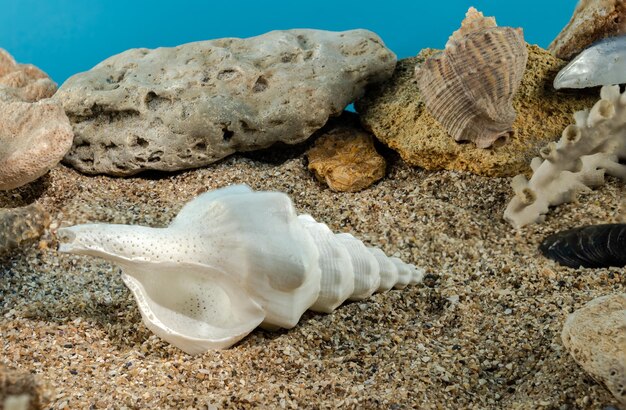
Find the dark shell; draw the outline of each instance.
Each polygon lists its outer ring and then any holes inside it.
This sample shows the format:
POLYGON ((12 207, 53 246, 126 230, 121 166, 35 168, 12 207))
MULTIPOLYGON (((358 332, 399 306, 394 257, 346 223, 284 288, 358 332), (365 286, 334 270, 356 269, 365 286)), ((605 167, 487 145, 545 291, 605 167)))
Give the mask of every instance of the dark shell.
POLYGON ((626 266, 626 224, 604 224, 600 225, 585 226, 567 230, 548 236, 542 243, 539 248, 543 255, 558 262, 562 265, 574 268, 582 267, 589 268, 622 267, 626 266))

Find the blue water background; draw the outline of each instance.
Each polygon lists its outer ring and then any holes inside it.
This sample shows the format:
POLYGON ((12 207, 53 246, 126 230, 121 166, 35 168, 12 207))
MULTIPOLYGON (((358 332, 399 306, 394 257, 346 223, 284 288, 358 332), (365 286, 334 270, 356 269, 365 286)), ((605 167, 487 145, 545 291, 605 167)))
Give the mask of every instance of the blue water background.
POLYGON ((449 0, 445 1, 329 1, 215 1, 51 0, 0 0, 0 48, 5 48, 20 62, 32 63, 40 67, 59 83, 76 73, 87 70, 105 58, 131 48, 144 47, 174 46, 188 42, 226 37, 249 37, 276 29, 307 28, 334 30, 365 28, 376 32, 400 58, 416 55, 424 47, 442 48, 451 32, 457 29, 469 6, 473 5, 489 16, 495 16, 499 25, 523 27, 527 42, 546 47, 568 21, 576 4, 576 0, 528 0, 516 2, 506 0, 476 1, 449 0))

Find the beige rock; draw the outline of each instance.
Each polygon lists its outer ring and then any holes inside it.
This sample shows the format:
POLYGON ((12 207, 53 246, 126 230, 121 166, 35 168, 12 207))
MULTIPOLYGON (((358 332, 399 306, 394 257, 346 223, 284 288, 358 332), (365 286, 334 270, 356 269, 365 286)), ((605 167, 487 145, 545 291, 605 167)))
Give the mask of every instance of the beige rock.
POLYGON ((34 102, 42 99, 51 97, 55 92, 57 88, 56 84, 43 71, 32 65, 28 64, 18 64, 6 50, 0 48, 0 101, 15 101, 34 102))
POLYGON ((615 294, 594 299, 586 305, 569 316, 566 321, 562 333, 562 340, 565 347, 579 364, 596 379, 605 384, 622 406, 626 407, 626 294, 615 294))
POLYGON ((76 133, 75 144, 64 160, 81 171, 92 174, 101 173, 124 176, 150 169, 168 171, 192 168, 207 165, 236 152, 251 151, 268 147, 277 142, 292 144, 304 141, 325 124, 330 116, 338 116, 347 105, 363 94, 366 85, 390 78, 397 59, 376 34, 365 30, 338 32, 302 29, 271 32, 247 39, 230 38, 190 43, 173 48, 143 49, 130 50, 105 60, 88 72, 75 75, 64 83, 54 98, 62 102, 76 133))
POLYGON ((308 168, 313 171, 317 179, 321 182, 325 182, 333 191, 356 192, 365 189, 385 176, 386 162, 384 158, 376 152, 372 136, 356 126, 344 124, 336 126, 325 132, 317 139, 314 146, 307 153, 309 163, 308 168))
POLYGON ((16 102, 0 102, 0 190, 6 190, 15 188, 37 179, 58 163, 72 145, 73 134, 71 125, 60 104, 49 100, 45 100, 36 103, 16 102))
POLYGON ((50 394, 45 385, 40 382, 35 376, 27 372, 14 369, 9 369, 0 363, 0 409, 11 410, 35 410, 43 408, 50 400, 50 394))
POLYGON ((626 33, 626 2, 622 0, 580 0, 569 22, 552 42, 548 49, 557 57, 563 59, 570 59, 600 39, 626 33))
POLYGON ((444 169, 470 172, 487 176, 509 176, 530 171, 529 162, 546 143, 557 138, 569 123, 574 112, 593 105, 596 99, 593 92, 581 91, 575 93, 553 91, 552 82, 556 74, 566 64, 538 46, 528 45, 528 58, 527 69, 512 104, 518 116, 512 126, 515 132, 506 145, 483 149, 477 148, 471 144, 458 144, 430 114, 421 100, 414 76, 415 66, 424 62, 436 50, 424 50, 416 57, 399 61, 395 72, 390 80, 380 85, 369 88, 365 97, 357 101, 356 106, 364 126, 380 140, 400 153, 401 157, 409 164, 432 170, 444 169))
POLYGON ((38 239, 49 225, 50 221, 50 216, 41 205, 33 204, 20 208, 4 209, 0 209, 0 256, 6 255, 18 247, 27 243, 38 239))

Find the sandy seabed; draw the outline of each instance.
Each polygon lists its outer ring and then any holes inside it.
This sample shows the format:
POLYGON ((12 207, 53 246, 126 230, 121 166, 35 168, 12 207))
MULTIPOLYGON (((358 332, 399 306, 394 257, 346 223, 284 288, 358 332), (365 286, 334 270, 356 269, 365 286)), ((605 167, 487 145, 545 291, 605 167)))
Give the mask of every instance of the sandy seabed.
POLYGON ((107 408, 417 408, 596 409, 615 404, 614 398, 579 367, 564 349, 559 336, 566 316, 597 296, 626 291, 625 269, 578 270, 562 267, 540 255, 536 247, 547 234, 577 225, 618 221, 623 182, 609 178, 605 186, 551 211, 544 223, 515 231, 501 216, 511 194, 509 180, 445 171, 431 172, 409 167, 392 155, 387 177, 361 193, 334 193, 318 183, 306 169, 304 156, 300 152, 282 157, 234 156, 206 168, 166 175, 150 175, 124 179, 83 175, 62 165, 31 185, 0 195, 0 206, 18 206, 37 200, 52 213, 52 228, 40 242, 2 261, 0 273, 0 364, 35 375, 51 409, 107 408), (166 226, 185 203, 203 191, 243 182, 258 190, 280 190, 289 194, 300 213, 309 213, 336 232, 348 232, 390 254, 427 269, 425 283, 379 294, 361 302, 346 303, 330 315, 307 312, 294 329, 269 332, 257 329, 233 348, 192 357, 160 340, 146 329, 129 291, 121 281, 119 268, 99 259, 56 253, 55 228, 86 222, 102 222, 166 226))

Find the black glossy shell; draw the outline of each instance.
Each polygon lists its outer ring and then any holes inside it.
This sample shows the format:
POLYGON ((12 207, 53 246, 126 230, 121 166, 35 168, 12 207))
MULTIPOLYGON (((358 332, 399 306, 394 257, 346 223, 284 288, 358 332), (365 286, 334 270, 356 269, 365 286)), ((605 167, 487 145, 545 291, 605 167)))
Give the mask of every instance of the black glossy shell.
POLYGON ((605 224, 580 227, 559 232, 549 236, 543 241, 539 248, 543 255, 558 262, 562 265, 575 268, 581 267, 590 268, 621 267, 626 266, 626 224, 605 224))

